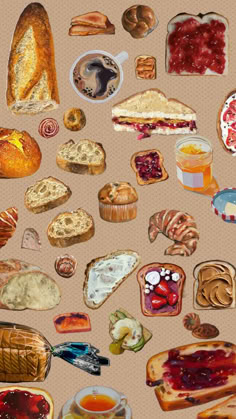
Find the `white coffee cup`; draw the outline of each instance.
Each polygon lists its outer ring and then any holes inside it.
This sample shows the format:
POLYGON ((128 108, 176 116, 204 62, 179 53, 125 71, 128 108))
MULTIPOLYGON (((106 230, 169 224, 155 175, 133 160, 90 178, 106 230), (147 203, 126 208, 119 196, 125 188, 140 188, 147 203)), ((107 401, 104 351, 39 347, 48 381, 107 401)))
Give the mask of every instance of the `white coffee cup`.
POLYGON ((121 52, 115 56, 105 51, 101 50, 90 50, 80 55, 74 62, 70 70, 69 78, 72 86, 75 92, 82 98, 90 102, 95 103, 104 103, 113 98, 119 91, 123 82, 123 78, 124 78, 122 66, 121 64, 129 58, 128 54, 125 50, 121 52), (97 99, 95 100, 85 96, 79 91, 74 82, 73 76, 73 72, 75 67, 80 60, 84 57, 91 54, 97 54, 95 53, 105 55, 111 58, 115 62, 119 69, 120 75, 120 79, 119 84, 114 93, 106 98, 101 100, 97 99))

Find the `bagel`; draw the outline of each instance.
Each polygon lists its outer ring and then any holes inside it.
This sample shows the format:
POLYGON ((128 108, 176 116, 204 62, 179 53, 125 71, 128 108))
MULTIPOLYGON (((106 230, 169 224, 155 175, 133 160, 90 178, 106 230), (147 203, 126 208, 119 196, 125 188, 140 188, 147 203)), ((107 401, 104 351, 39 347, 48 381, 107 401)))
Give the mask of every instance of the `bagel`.
POLYGON ((82 129, 83 129, 86 124, 86 118, 84 113, 83 110, 82 110, 78 108, 69 108, 64 114, 63 121, 66 128, 72 131, 78 131, 82 129))

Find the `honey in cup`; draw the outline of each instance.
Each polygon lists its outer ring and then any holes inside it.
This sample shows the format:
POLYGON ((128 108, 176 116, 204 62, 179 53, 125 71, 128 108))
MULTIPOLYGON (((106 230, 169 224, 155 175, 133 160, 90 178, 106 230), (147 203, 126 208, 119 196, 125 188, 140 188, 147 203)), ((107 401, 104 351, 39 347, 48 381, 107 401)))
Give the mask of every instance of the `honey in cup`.
POLYGON ((85 409, 89 411, 93 411, 102 412, 108 411, 114 408, 117 402, 110 397, 110 396, 103 394, 91 394, 84 396, 80 401, 80 406, 85 409))
POLYGON ((212 148, 210 142, 206 139, 202 137, 198 136, 193 136, 189 137, 186 137, 176 142, 176 153, 177 175, 178 180, 181 185, 186 189, 192 191, 198 192, 202 192, 206 190, 210 185, 212 181, 212 163, 213 157, 212 148))

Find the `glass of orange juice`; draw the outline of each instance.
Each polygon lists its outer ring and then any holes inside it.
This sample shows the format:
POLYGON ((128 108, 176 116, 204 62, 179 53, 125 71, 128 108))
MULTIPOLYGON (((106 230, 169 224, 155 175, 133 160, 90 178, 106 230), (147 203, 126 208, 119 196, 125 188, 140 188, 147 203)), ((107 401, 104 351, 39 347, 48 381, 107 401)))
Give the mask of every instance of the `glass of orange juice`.
POLYGON ((187 190, 198 192, 203 192, 209 187, 212 181, 212 169, 213 153, 211 143, 206 138, 199 136, 189 136, 183 138, 176 142, 176 150, 177 177, 180 184, 187 190))

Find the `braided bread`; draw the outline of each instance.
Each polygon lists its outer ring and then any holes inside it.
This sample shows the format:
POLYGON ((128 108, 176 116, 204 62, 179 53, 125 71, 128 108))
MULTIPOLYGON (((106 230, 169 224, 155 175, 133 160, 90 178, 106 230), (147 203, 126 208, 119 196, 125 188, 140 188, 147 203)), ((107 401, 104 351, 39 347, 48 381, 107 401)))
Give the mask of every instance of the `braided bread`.
POLYGON ((0 212, 0 248, 6 245, 7 242, 9 238, 11 238, 15 231, 18 219, 18 210, 14 207, 12 207, 2 212, 0 212))
POLYGON ((173 255, 190 256, 196 249, 199 238, 199 233, 195 222, 193 217, 186 213, 180 211, 174 210, 163 210, 156 213, 150 218, 148 231, 149 239, 151 243, 156 239, 158 233, 162 233, 167 237, 175 242, 174 244, 169 247, 165 250, 165 255, 173 255))

